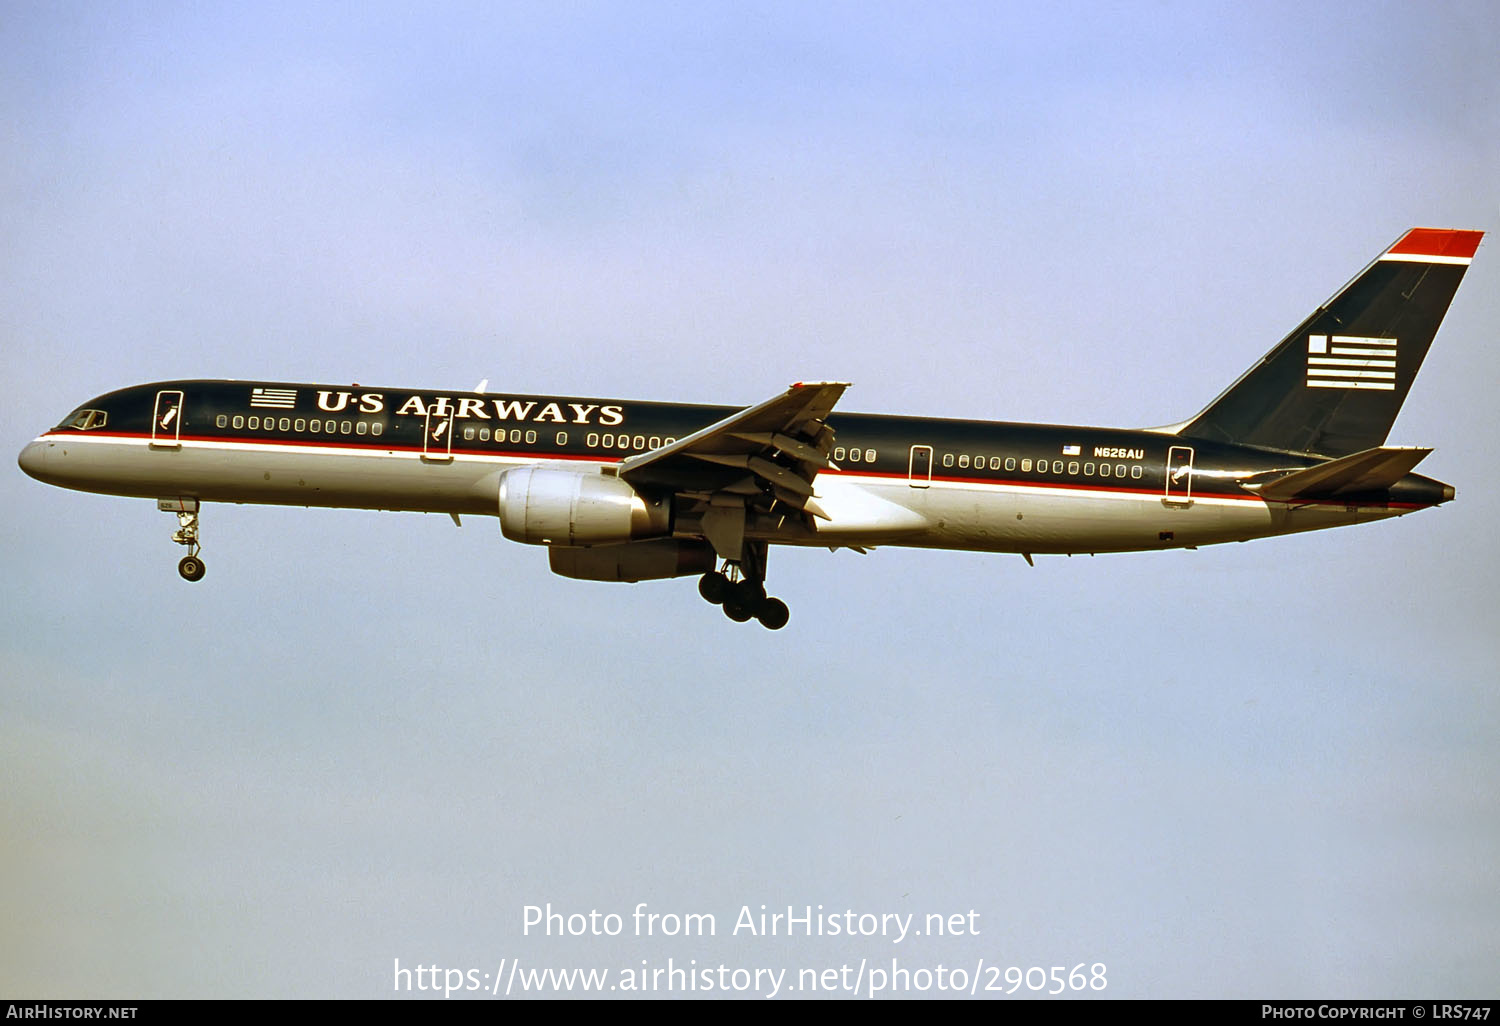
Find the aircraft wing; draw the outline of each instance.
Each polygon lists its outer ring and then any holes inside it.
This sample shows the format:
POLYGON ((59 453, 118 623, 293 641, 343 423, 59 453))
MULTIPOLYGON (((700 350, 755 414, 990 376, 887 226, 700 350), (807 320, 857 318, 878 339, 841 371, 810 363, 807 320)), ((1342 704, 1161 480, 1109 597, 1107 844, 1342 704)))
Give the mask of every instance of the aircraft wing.
POLYGON ((829 457, 834 433, 825 420, 849 384, 840 382, 804 382, 791 385, 786 392, 741 411, 666 446, 623 460, 617 475, 635 487, 687 493, 713 505, 739 504, 768 513, 777 502, 813 516, 826 516, 815 502, 812 482, 819 470, 832 466, 829 457))

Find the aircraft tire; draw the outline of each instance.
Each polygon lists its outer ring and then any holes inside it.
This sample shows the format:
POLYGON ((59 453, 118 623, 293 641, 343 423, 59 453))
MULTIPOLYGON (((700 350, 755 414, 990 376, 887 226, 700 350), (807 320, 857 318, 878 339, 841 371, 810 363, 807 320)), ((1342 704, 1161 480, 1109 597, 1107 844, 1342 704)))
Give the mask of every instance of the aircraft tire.
POLYGON ((716 571, 711 571, 704 574, 700 579, 698 589, 701 597, 712 604, 718 605, 723 603, 730 590, 730 582, 723 574, 716 571))
POLYGON ((195 582, 202 579, 205 573, 205 565, 200 558, 193 556, 185 556, 178 564, 179 574, 186 580, 195 582))
POLYGON ((766 600, 765 586, 762 582, 743 579, 731 585, 733 600, 739 605, 753 612, 759 609, 766 600))
POLYGON ((779 630, 789 622, 789 609, 785 603, 775 598, 768 598, 761 606, 756 615, 760 623, 769 630, 779 630))
POLYGON ((732 600, 724 602, 723 609, 726 616, 733 621, 741 623, 746 622, 752 617, 751 611, 747 608, 732 600))

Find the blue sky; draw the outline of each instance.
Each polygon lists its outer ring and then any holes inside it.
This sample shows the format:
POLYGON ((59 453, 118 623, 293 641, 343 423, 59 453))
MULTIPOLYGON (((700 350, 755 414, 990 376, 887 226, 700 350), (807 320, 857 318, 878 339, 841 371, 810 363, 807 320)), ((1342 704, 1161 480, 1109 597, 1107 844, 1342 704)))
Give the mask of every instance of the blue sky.
MULTIPOLYGON (((203 583, 179 581, 169 519, 146 502, 56 491, 11 471, 0 548, 11 612, 0 631, 0 994, 27 996, 386 996, 393 964, 618 968, 683 961, 796 970, 894 958, 911 967, 1107 963, 1110 996, 1492 996, 1500 937, 1495 494, 1500 271, 1482 247, 1390 440, 1437 447, 1421 469, 1458 487, 1452 506, 1386 524, 1191 552, 1067 559, 908 551, 773 553, 772 585, 794 614, 779 634, 728 623, 681 581, 614 587, 551 577, 543 552, 505 541, 493 522, 349 511, 208 507, 203 583), (741 905, 889 913, 980 912, 978 936, 911 940, 729 936, 741 905), (627 913, 641 901, 660 911, 714 913, 720 934, 704 940, 522 936, 523 906, 627 913)), ((750 404, 796 380, 849 379, 849 410, 1119 425, 1169 424, 1193 413, 1410 225, 1495 229, 1500 208, 1500 14, 1481 4, 686 5, 441 6, 14 5, 0 20, 0 232, 0 425, 13 450, 93 394, 164 377, 235 377, 537 392, 750 404)))

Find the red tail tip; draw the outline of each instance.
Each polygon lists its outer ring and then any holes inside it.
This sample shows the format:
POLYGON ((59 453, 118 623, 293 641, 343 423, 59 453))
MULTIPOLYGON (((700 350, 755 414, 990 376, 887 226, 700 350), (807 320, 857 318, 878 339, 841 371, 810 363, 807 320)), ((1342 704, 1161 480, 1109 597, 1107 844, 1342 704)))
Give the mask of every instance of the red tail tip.
POLYGON ((1484 231, 1423 228, 1412 228, 1388 251, 1388 255, 1415 257, 1428 257, 1471 260, 1484 236, 1484 231))

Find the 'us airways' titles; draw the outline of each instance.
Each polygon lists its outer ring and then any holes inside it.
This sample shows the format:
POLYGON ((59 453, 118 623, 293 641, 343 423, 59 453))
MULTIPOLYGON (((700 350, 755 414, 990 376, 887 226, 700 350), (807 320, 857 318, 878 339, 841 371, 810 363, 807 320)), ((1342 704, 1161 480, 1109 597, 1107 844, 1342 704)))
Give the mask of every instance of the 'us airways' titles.
MULTIPOLYGON (((567 424, 596 424, 616 427, 624 422, 623 406, 613 404, 590 404, 464 396, 411 394, 394 412, 400 416, 452 416, 459 420, 475 419, 567 424)), ((379 392, 358 393, 318 389, 316 407, 323 412, 342 412, 349 408, 352 401, 359 413, 376 414, 386 411, 386 396, 379 392)))
POLYGON ((848 384, 834 381, 803 382, 748 408, 521 395, 278 382, 179 380, 132 386, 91 398, 23 448, 18 464, 35 479, 67 488, 152 499, 179 522, 172 539, 187 548, 178 570, 189 581, 203 578, 199 517, 204 503, 257 503, 418 511, 496 517, 506 538, 546 548, 553 572, 578 579, 628 582, 696 576, 700 593, 733 620, 779 629, 789 621, 787 604, 765 592, 768 553, 775 544, 867 550, 888 545, 1014 553, 1024 556, 1191 548, 1396 517, 1454 499, 1452 486, 1412 472, 1431 449, 1385 445, 1390 430, 1483 235, 1480 231, 1416 228, 1405 233, 1195 416, 1167 427, 1140 429, 1032 424, 835 412, 848 384))

